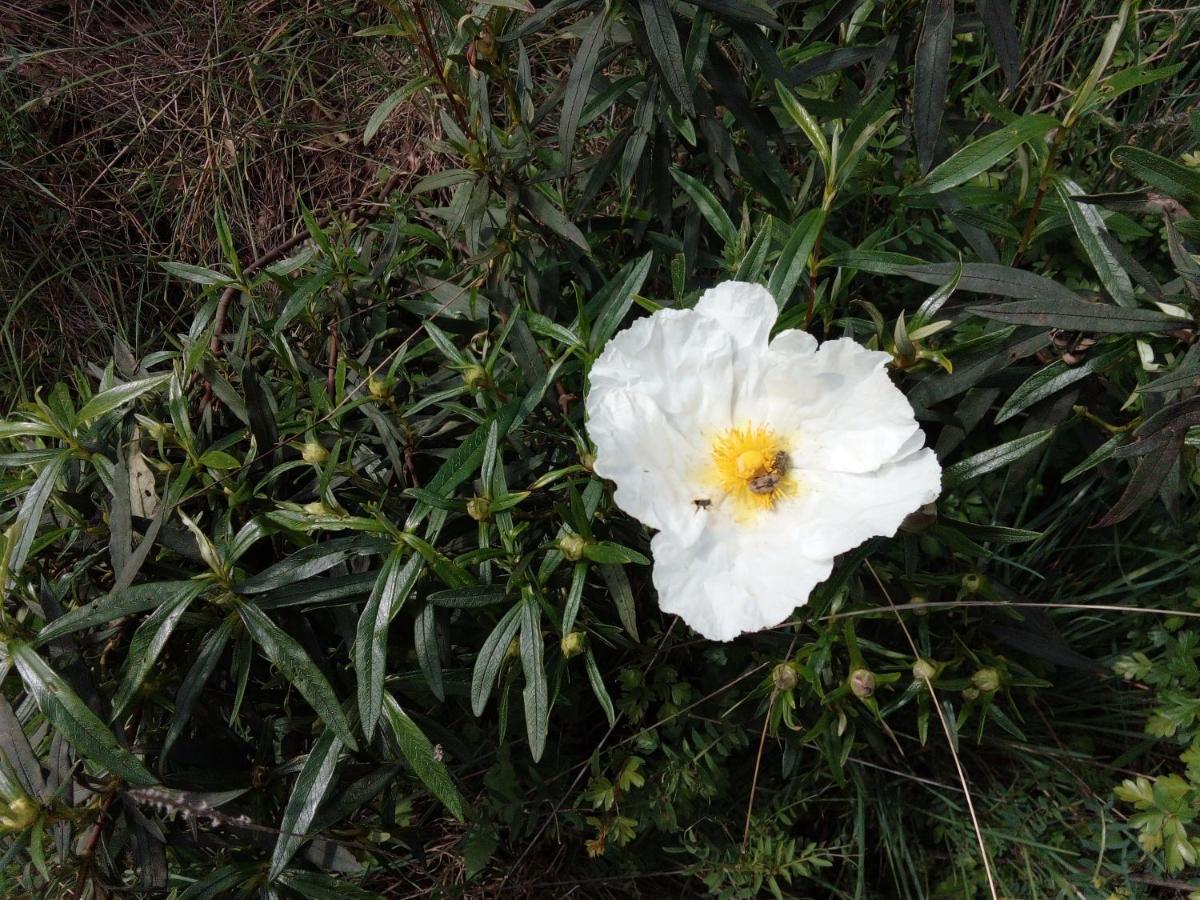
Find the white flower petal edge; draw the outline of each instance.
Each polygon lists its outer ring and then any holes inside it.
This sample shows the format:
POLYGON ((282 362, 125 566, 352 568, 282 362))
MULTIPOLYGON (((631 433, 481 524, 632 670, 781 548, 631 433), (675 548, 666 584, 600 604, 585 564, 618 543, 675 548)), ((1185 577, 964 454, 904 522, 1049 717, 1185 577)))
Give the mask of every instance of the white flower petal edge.
POLYGON ((653 539, 654 581, 663 611, 677 614, 707 639, 722 640, 781 623, 832 572, 833 558, 872 537, 893 535, 906 516, 940 494, 940 466, 925 441, 906 398, 887 376, 888 356, 844 338, 819 344, 807 333, 790 329, 768 340, 778 312, 775 301, 762 286, 727 281, 705 292, 692 310, 663 310, 639 320, 612 339, 592 367, 587 406, 589 435, 596 446, 595 472, 617 484, 614 498, 619 507, 659 532, 653 539))

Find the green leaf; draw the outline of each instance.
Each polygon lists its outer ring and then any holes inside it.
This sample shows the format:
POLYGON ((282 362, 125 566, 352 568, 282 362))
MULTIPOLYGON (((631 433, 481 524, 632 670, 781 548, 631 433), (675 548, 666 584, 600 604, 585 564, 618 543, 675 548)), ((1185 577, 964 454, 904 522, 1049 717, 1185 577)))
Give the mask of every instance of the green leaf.
MULTIPOLYGON (((64 452, 46 463, 25 496, 15 520, 8 528, 8 550, 7 567, 14 577, 20 574, 39 528, 45 507, 54 489, 55 483, 69 458, 69 453, 64 452)), ((5 582, 4 573, 0 572, 0 587, 5 582)))
POLYGON ((559 124, 559 147, 565 171, 569 171, 576 134, 605 36, 604 22, 605 14, 602 10, 591 16, 584 28, 579 50, 575 55, 567 80, 563 98, 563 108, 559 124))
POLYGON ((166 384, 170 379, 170 373, 113 386, 93 396, 79 411, 76 418, 79 423, 86 423, 110 411, 131 401, 140 395, 166 384))
POLYGON ((155 582, 129 587, 117 592, 103 596, 83 606, 73 609, 46 625, 38 634, 35 643, 41 645, 65 635, 124 617, 142 612, 173 601, 181 596, 195 597, 209 587, 205 582, 189 581, 170 582, 155 582))
POLYGON ((122 716, 160 654, 195 594, 194 592, 183 592, 166 601, 138 627, 131 640, 127 651, 125 672, 120 685, 112 701, 113 710, 111 720, 116 721, 122 716))
MULTIPOLYGON (((1016 298, 1070 302, 1079 302, 1078 294, 1066 287, 1052 280, 1028 271, 991 263, 961 263, 961 273, 957 288, 968 291, 1016 298)), ((960 263, 914 263, 912 257, 882 251, 848 251, 829 255, 822 260, 822 267, 851 268, 883 275, 900 275, 923 283, 942 285, 953 277, 960 263)))
POLYGON ((392 542, 369 535, 354 535, 324 542, 314 543, 295 552, 264 570, 235 585, 235 589, 239 594, 248 595, 266 592, 309 579, 341 564, 354 556, 387 553, 392 542))
POLYGON ((1123 146, 1115 149, 1111 155, 1112 161, 1135 177, 1181 202, 1189 202, 1200 199, 1200 170, 1188 168, 1149 151, 1130 146, 1123 146))
POLYGON ((274 334, 280 334, 291 324, 293 320, 305 311, 313 297, 325 288, 334 278, 336 274, 333 270, 323 270, 299 281, 292 290, 274 325, 274 334))
POLYGON ((982 525, 970 522, 947 518, 944 522, 957 528, 974 541, 1007 544, 1027 543, 1038 540, 1043 536, 1042 532, 1010 527, 990 525, 982 525))
POLYGON ((1026 455, 1051 438, 1054 432, 1054 428, 1047 428, 1003 443, 974 455, 946 469, 943 474, 943 488, 948 490, 970 480, 1008 465, 1026 455))
POLYGON ((832 177, 833 164, 830 147, 825 135, 819 124, 788 87, 780 81, 775 81, 775 88, 785 110, 809 140, 816 152, 827 179, 832 177))
POLYGON ((649 565, 650 561, 647 557, 631 549, 609 541, 588 541, 584 548, 584 556, 593 562, 611 564, 617 564, 634 563, 642 565, 649 565))
POLYGON ((37 653, 31 646, 22 642, 10 642, 7 649, 22 678, 27 691, 51 725, 84 757, 111 773, 136 786, 151 786, 158 782, 137 758, 119 745, 113 733, 83 702, 70 687, 37 653))
POLYGON ((988 39, 996 53, 1002 68, 1009 90, 1014 92, 1018 89, 1020 56, 1019 35, 1012 15, 1011 0, 976 0, 977 11, 983 22, 988 39))
POLYGON ((186 727, 197 702, 221 657, 238 619, 236 615, 229 615, 222 621, 221 625, 207 636, 196 655, 195 660, 181 683, 175 698, 175 708, 159 756, 159 770, 161 771, 171 749, 186 727))
POLYGON ((1092 356, 1080 365, 1070 366, 1060 360, 1052 363, 1033 375, 1013 391, 996 415, 995 423, 1000 424, 1036 403, 1053 395, 1065 388, 1121 360, 1125 355, 1127 347, 1123 345, 1106 353, 1092 356))
POLYGON ((782 309, 801 280, 808 267, 809 259, 825 219, 826 212, 819 208, 808 211, 797 221, 775 264, 768 283, 768 290, 775 299, 778 306, 782 309))
POLYGON ((1137 303, 1131 279, 1105 241, 1109 236, 1107 228, 1096 207, 1090 204, 1082 204, 1073 198, 1083 192, 1078 184, 1065 177, 1055 178, 1055 188, 1084 250, 1105 289, 1117 304, 1124 307, 1135 307, 1137 303))
POLYGON ((1183 434, 1173 437, 1153 452, 1148 453, 1140 459, 1126 488, 1119 499, 1093 527, 1106 527, 1124 521, 1152 500, 1178 460, 1183 446, 1183 434))
POLYGON ((280 822, 280 832, 272 856, 268 880, 273 881, 278 877, 301 845, 310 837, 306 833, 327 793, 333 785, 342 744, 332 729, 326 728, 316 741, 297 777, 280 822))
POLYGON ((431 691, 438 700, 445 700, 441 656, 437 634, 436 607, 432 604, 426 604, 414 618, 414 645, 421 670, 431 691))
POLYGON ((903 190, 901 195, 928 194, 936 193, 954 188, 987 171, 994 165, 1007 157, 1023 144, 1030 143, 1043 137, 1060 123, 1053 117, 1048 115, 1026 115, 966 145, 936 167, 921 181, 903 190))
POLYGON ((673 165, 670 170, 673 178, 688 194, 702 215, 727 246, 735 246, 738 240, 738 231, 729 215, 711 191, 695 178, 673 165))
POLYGON ((484 586, 470 586, 431 593, 427 598, 429 602, 437 606, 459 609, 477 608, 502 603, 506 597, 506 588, 502 585, 486 585, 484 586))
POLYGON ((276 625, 257 607, 238 598, 236 608, 249 634, 287 681, 295 687, 322 719, 351 750, 358 749, 348 722, 331 685, 299 643, 276 625))
POLYGON ((434 82, 433 78, 426 76, 411 80, 388 96, 374 111, 370 117, 364 130, 363 139, 364 146, 368 144, 386 120, 396 108, 418 90, 434 82))
POLYGON ((913 79, 913 123, 917 156, 920 169, 924 174, 932 165, 937 148, 949 80, 949 61, 954 32, 954 0, 927 0, 921 32, 917 45, 913 79))
POLYGON ((639 6, 650 46, 663 78, 671 92, 679 102, 681 109, 689 116, 695 116, 695 109, 684 66, 683 53, 679 40, 678 33, 668 0, 639 0, 639 6))
POLYGON ((368 741, 372 738, 382 707, 385 679, 387 672, 387 642, 390 623, 414 587, 423 563, 421 556, 413 554, 404 562, 405 548, 397 547, 386 559, 358 622, 353 654, 357 687, 358 705, 362 730, 368 741))
POLYGON ((570 633, 574 625, 580 606, 588 567, 585 562, 579 561, 574 564, 571 583, 564 606, 561 631, 564 636, 570 633))
POLYGON ((610 728, 615 726, 615 712, 613 703, 604 683, 592 650, 588 648, 586 652, 586 669, 589 681, 593 691, 604 712, 610 728))
POLYGON ((391 694, 384 694, 383 717, 390 727, 400 752, 420 781, 447 809, 460 822, 465 821, 465 811, 463 802, 447 768, 428 739, 399 705, 391 694))
POLYGON ((176 262, 160 261, 159 265, 170 274, 187 281, 204 285, 227 285, 232 283, 233 279, 222 273, 199 266, 176 262))
POLYGON ((619 618, 624 628, 634 641, 640 640, 638 633, 636 610, 632 589, 623 567, 619 565, 604 565, 596 567, 606 584, 617 610, 619 618))
POLYGON ((695 5, 723 17, 751 22, 755 24, 771 28, 779 28, 780 24, 773 11, 762 2, 754 0, 694 0, 695 5))
POLYGON ((562 213, 540 190, 523 185, 519 191, 520 199, 532 217, 561 238, 577 246, 590 255, 591 249, 583 232, 562 213))
POLYGON ((617 330, 627 314, 635 297, 646 280, 653 262, 653 251, 647 253, 635 262, 628 263, 601 289, 605 299, 594 319, 589 337, 589 346, 593 351, 603 347, 617 330))
MULTIPOLYGON (((36 755, 25 733, 21 722, 6 696, 0 692, 0 766, 7 764, 17 779, 26 795, 32 798, 42 797, 45 787, 45 780, 36 755)), ((7 669, 6 664, 0 671, 0 684, 7 669)))
POLYGON ((540 624, 541 609, 531 590, 527 590, 521 604, 520 656, 525 680, 523 695, 527 732, 531 755, 535 763, 539 761, 544 752, 548 730, 549 710, 548 691, 543 657, 544 647, 540 624))
POLYGON ((1077 299, 1067 302, 1054 299, 1020 301, 1003 304, 973 306, 969 308, 972 313, 984 318, 1014 324, 1034 325, 1067 330, 1103 333, 1140 333, 1173 330, 1188 325, 1187 321, 1155 310, 1119 307, 1077 299))
POLYGON ((481 716, 485 708, 502 665, 506 657, 509 646, 521 623, 522 604, 518 603, 509 609, 497 624, 479 650, 472 673, 471 694, 472 709, 476 716, 481 716))

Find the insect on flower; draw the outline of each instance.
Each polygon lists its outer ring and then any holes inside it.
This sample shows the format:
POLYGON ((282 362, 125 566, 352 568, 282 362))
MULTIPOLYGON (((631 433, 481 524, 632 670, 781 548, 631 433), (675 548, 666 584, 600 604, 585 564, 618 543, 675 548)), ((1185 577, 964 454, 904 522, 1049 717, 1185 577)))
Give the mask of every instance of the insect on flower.
POLYGON ((589 372, 588 432, 596 448, 594 472, 615 482, 616 505, 652 528, 653 578, 663 611, 677 614, 703 636, 721 641, 782 622, 831 573, 834 558, 874 536, 893 535, 907 514, 938 498, 941 468, 925 442, 907 399, 887 375, 888 354, 870 350, 846 338, 819 343, 804 331, 785 330, 769 338, 779 309, 764 287, 728 281, 705 292, 693 309, 664 309, 637 321, 611 339, 589 372))

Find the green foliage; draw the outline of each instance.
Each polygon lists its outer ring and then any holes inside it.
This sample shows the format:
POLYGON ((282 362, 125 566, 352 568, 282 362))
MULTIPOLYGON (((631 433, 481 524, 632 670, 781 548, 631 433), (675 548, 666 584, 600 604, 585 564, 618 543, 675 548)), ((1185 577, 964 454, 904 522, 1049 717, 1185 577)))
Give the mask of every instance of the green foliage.
POLYGON ((497 894, 564 881, 727 896, 1014 896, 1134 890, 1194 863, 1200 733, 1193 605, 1197 403, 1195 171, 1175 151, 1196 148, 1178 109, 1197 73, 1172 14, 1125 3, 1097 29, 1080 21, 1052 58, 1019 54, 1057 14, 1053 4, 1031 4, 1021 41, 1006 3, 979 2, 977 18, 949 3, 779 5, 740 0, 459 4, 418 0, 360 39, 418 48, 420 68, 365 123, 370 142, 407 97, 422 97, 442 129, 435 150, 451 163, 367 214, 299 212, 298 240, 265 263, 243 258, 221 213, 214 220, 223 259, 204 266, 162 261, 195 300, 192 324, 161 347, 38 391, 1 423, 0 812, 9 878, 19 895, 59 881, 197 896, 387 894, 402 882, 497 894), (609 338, 642 311, 691 305, 705 287, 731 276, 769 284, 787 326, 883 349, 945 467, 944 495, 899 533, 848 553, 791 623, 723 645, 698 641, 654 605, 648 533, 614 507, 610 486, 594 475, 582 409, 588 368, 609 338), (1178 119, 1147 148, 1143 125, 1178 119))

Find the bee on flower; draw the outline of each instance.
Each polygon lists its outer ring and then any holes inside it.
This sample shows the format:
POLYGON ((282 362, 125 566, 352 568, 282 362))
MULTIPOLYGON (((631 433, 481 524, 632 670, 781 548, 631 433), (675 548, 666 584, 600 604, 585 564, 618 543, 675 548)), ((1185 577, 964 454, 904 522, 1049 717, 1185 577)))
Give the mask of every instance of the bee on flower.
POLYGON ((834 557, 873 537, 893 535, 907 515, 939 496, 941 471, 905 397, 884 369, 891 357, 844 338, 821 343, 801 330, 786 330, 769 338, 779 310, 767 290, 751 283, 726 282, 704 292, 693 309, 663 309, 634 323, 611 339, 591 369, 587 399, 588 433, 596 447, 594 472, 614 482, 616 505, 653 529, 654 582, 662 610, 677 615, 706 638, 724 641, 783 622, 832 571, 834 557))

